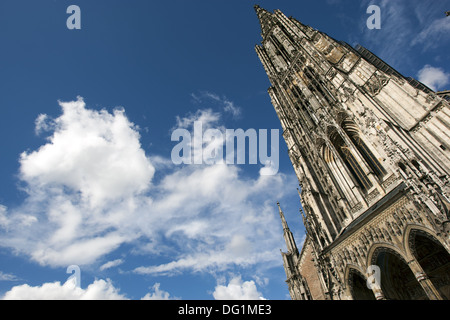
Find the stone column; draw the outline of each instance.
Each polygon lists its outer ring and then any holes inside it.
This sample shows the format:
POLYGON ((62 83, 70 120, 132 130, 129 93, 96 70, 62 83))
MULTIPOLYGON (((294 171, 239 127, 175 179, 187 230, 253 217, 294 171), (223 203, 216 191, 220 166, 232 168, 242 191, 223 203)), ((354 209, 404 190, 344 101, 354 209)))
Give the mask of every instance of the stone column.
POLYGON ((376 299, 379 300, 386 300, 386 299, 383 292, 382 292, 381 288, 380 288, 376 290, 374 289, 373 291, 376 299))
POLYGON ((444 300, 439 292, 429 278, 416 259, 413 259, 407 263, 414 274, 417 280, 424 290, 426 294, 430 300, 444 300))

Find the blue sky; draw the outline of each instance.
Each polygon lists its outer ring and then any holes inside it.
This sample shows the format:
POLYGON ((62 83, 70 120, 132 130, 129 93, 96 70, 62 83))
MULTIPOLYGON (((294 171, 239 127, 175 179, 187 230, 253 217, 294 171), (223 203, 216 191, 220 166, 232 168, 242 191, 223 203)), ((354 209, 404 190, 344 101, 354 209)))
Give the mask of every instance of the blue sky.
MULTIPOLYGON (((299 246, 304 236, 299 209, 297 183, 284 143, 280 141, 280 170, 276 176, 260 176, 261 165, 209 165, 176 166, 171 162, 172 130, 181 127, 191 130, 193 121, 201 120, 208 128, 281 129, 266 90, 270 85, 253 47, 261 41, 259 24, 251 1, 178 0, 170 1, 48 1, 3 0, 0 4, 0 105, 2 112, 0 125, 0 298, 141 298, 198 299, 243 298, 288 299, 288 293, 279 250, 285 248, 276 202, 280 201, 299 246), (68 30, 66 8, 74 3, 81 8, 81 30, 68 30), (66 285, 68 265, 79 265, 81 272, 81 288, 75 290, 66 285)), ((443 13, 450 9, 450 1, 414 0, 368 1, 332 0, 310 1, 262 1, 258 4, 268 10, 281 9, 284 13, 352 45, 361 44, 377 54, 404 75, 417 78, 436 90, 449 89, 450 19, 443 13), (380 5, 382 22, 381 30, 368 30, 366 8, 371 4, 380 5)))

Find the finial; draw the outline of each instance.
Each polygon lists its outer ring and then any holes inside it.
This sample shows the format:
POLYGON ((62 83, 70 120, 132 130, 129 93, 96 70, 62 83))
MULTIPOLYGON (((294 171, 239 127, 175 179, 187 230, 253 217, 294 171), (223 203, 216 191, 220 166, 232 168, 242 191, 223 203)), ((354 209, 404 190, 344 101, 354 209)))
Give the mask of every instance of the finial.
POLYGON ((279 213, 282 223, 282 225, 284 230, 288 230, 289 229, 283 212, 281 208, 281 206, 279 202, 277 202, 277 204, 279 208, 279 213))
POLYGON ((301 192, 299 188, 297 188, 298 194, 300 198, 301 200, 302 198, 301 192))

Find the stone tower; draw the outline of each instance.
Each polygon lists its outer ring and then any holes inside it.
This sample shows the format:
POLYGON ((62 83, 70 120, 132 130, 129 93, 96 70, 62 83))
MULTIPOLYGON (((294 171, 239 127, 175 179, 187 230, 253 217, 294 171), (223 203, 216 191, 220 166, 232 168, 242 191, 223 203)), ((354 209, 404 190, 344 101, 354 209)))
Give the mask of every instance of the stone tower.
POLYGON ((255 48, 272 85, 267 91, 281 123, 290 158, 301 188, 301 213, 307 234, 303 247, 299 253, 280 208, 280 212, 288 253, 282 253, 289 291, 293 299, 450 299, 450 201, 449 171, 450 167, 450 111, 447 93, 434 92, 416 80, 404 77, 363 46, 353 47, 284 15, 280 10, 270 11, 254 6, 261 25, 262 43, 255 48))

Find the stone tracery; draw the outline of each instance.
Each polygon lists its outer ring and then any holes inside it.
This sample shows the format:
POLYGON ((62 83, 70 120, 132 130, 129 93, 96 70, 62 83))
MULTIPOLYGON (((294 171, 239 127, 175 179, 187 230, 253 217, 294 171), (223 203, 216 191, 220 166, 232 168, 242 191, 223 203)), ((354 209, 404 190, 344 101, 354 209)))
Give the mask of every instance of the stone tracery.
POLYGON ((423 91, 412 78, 405 78, 364 47, 354 48, 283 14, 279 9, 272 13, 255 6, 262 27, 263 43, 256 50, 272 84, 269 94, 281 123, 293 166, 301 186, 300 194, 303 207, 301 211, 307 234, 302 250, 291 250, 283 255, 291 298, 299 299, 449 299, 450 249, 449 239, 450 225, 450 183, 449 179, 450 151, 445 148, 445 141, 439 141, 439 137, 446 137, 442 122, 450 123, 449 103, 435 93, 423 91), (371 277, 366 271, 377 263, 381 269, 381 283, 370 291, 362 285, 371 277))

